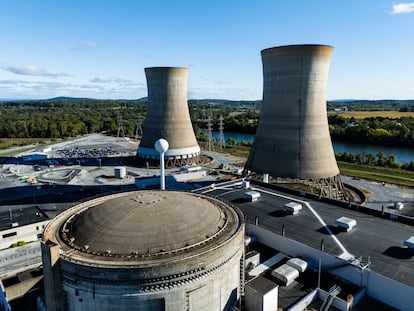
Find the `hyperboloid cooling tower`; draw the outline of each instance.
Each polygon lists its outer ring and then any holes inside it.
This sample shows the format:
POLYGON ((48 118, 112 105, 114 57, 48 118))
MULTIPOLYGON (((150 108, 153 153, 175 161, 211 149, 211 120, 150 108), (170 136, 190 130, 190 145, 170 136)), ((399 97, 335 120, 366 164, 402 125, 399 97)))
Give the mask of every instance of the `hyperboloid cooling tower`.
POLYGON ((161 138, 167 140, 169 144, 169 148, 165 154, 165 158, 167 164, 180 166, 181 165, 195 163, 199 161, 200 153, 200 148, 195 137, 189 114, 187 99, 187 91, 188 69, 184 68, 168 67, 154 67, 145 69, 148 91, 148 97, 147 114, 144 126, 143 136, 137 151, 137 157, 142 163, 149 162, 153 164, 159 163, 159 153, 155 150, 154 145, 157 140, 161 138))
POLYGON ((326 109, 326 89, 329 66, 334 47, 322 45, 292 45, 266 49, 261 51, 263 67, 263 102, 258 126, 250 154, 244 169, 276 177, 310 181, 319 185, 323 195, 335 196, 343 190, 329 132, 326 109))
POLYGON ((244 222, 242 213, 236 208, 214 198, 194 194, 168 191, 136 191, 121 193, 94 199, 76 205, 55 217, 46 227, 43 235, 42 250, 46 306, 48 310, 92 310, 193 311, 230 310, 240 296, 242 290, 241 271, 243 264, 244 240, 244 222))

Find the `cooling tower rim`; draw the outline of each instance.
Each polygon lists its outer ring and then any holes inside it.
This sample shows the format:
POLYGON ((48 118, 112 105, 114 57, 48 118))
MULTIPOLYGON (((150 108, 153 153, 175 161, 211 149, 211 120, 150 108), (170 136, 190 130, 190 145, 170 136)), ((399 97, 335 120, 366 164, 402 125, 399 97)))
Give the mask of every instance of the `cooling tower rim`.
POLYGON ((291 45, 287 45, 272 47, 261 50, 261 55, 266 54, 273 51, 282 50, 305 49, 311 50, 318 49, 328 49, 333 51, 334 47, 330 45, 318 44, 293 44, 291 45))
POLYGON ((168 71, 188 71, 188 68, 184 67, 179 67, 161 66, 157 66, 153 67, 147 67, 143 69, 146 71, 168 71))

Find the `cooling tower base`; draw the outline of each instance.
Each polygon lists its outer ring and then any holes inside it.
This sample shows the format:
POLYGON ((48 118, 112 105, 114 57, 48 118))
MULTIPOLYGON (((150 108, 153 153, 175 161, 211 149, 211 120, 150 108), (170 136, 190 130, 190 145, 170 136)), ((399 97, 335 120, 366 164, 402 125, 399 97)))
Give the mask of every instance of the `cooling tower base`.
POLYGON ((290 184, 296 184, 298 188, 302 189, 306 191, 320 196, 321 197, 327 197, 335 199, 348 201, 345 189, 341 179, 339 175, 335 175, 337 176, 315 179, 293 179, 277 178, 275 183, 290 184))
MULTIPOLYGON (((188 158, 172 158, 165 160, 165 167, 167 168, 171 168, 184 166, 189 165, 205 165, 211 162, 211 158, 208 157, 200 154, 200 155, 194 157, 188 158)), ((158 167, 160 163, 159 164, 159 159, 149 158, 143 158, 137 157, 135 161, 134 161, 137 166, 142 167, 148 167, 146 166, 154 167, 158 167)))
MULTIPOLYGON (((317 195, 321 197, 327 197, 340 200, 347 201, 353 201, 352 197, 345 188, 343 183, 339 175, 335 175, 337 176, 315 179, 298 179, 275 177, 269 177, 269 183, 278 184, 285 187, 308 192, 317 195)), ((249 175, 255 179, 261 180, 263 175, 257 175, 253 173, 249 175)))

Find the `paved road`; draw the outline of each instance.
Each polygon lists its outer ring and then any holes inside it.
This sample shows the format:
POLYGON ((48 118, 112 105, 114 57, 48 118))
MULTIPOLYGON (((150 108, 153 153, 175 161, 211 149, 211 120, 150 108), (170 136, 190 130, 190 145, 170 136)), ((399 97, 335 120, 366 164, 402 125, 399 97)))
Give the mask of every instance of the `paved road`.
POLYGON ((390 184, 383 184, 365 180, 361 179, 354 179, 350 177, 345 176, 341 176, 342 180, 346 183, 351 184, 359 188, 364 189, 368 192, 368 202, 364 205, 372 209, 381 210, 383 206, 386 211, 406 215, 414 217, 414 190, 411 188, 405 188, 390 184), (402 202, 406 205, 402 211, 397 211, 391 207, 393 206, 395 202, 402 202))

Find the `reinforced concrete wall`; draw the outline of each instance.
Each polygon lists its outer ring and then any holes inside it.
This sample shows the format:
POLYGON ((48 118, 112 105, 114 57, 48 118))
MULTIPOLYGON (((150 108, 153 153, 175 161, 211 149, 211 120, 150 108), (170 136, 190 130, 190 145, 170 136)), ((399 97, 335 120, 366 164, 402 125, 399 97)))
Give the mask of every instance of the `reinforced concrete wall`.
POLYGON ((148 90, 148 97, 147 116, 144 125, 143 136, 137 151, 138 158, 143 159, 159 159, 159 153, 155 150, 154 145, 158 139, 163 138, 167 140, 169 144, 169 148, 165 154, 165 159, 177 159, 185 161, 187 159, 197 158, 200 153, 200 148, 196 140, 189 113, 187 99, 187 91, 188 69, 184 68, 168 67, 154 67, 150 68, 145 68, 148 90))
POLYGON ((261 52, 263 67, 263 102, 258 126, 253 144, 245 169, 259 173, 267 173, 273 176, 282 178, 315 179, 328 178, 338 175, 339 171, 334 154, 329 132, 326 109, 326 87, 330 60, 334 47, 322 45, 293 45, 266 49, 261 52))
POLYGON ((61 213, 49 223, 44 232, 42 248, 45 281, 46 303, 48 310, 113 310, 115 305, 117 310, 130 310, 136 306, 141 310, 191 311, 230 310, 243 292, 242 275, 241 271, 244 264, 244 217, 238 209, 214 198, 170 191, 138 191, 134 193, 120 193, 84 202, 61 213), (208 221, 200 215, 193 217, 196 225, 189 224, 187 215, 197 207, 210 212, 208 221), (107 208, 111 209, 116 206, 114 213, 121 218, 115 220, 108 216, 107 208), (101 215, 89 216, 88 212, 96 211, 103 208, 101 215), (84 226, 83 220, 94 219, 93 225, 84 226), (145 245, 144 240, 153 239, 150 245, 145 245), (95 236, 93 232, 96 227, 99 235, 95 236), (129 224, 122 221, 126 219, 132 220, 129 224), (121 240, 122 235, 126 238, 126 242, 121 240), (121 243, 122 249, 115 249, 121 243), (88 234, 87 240, 81 240, 88 234))

